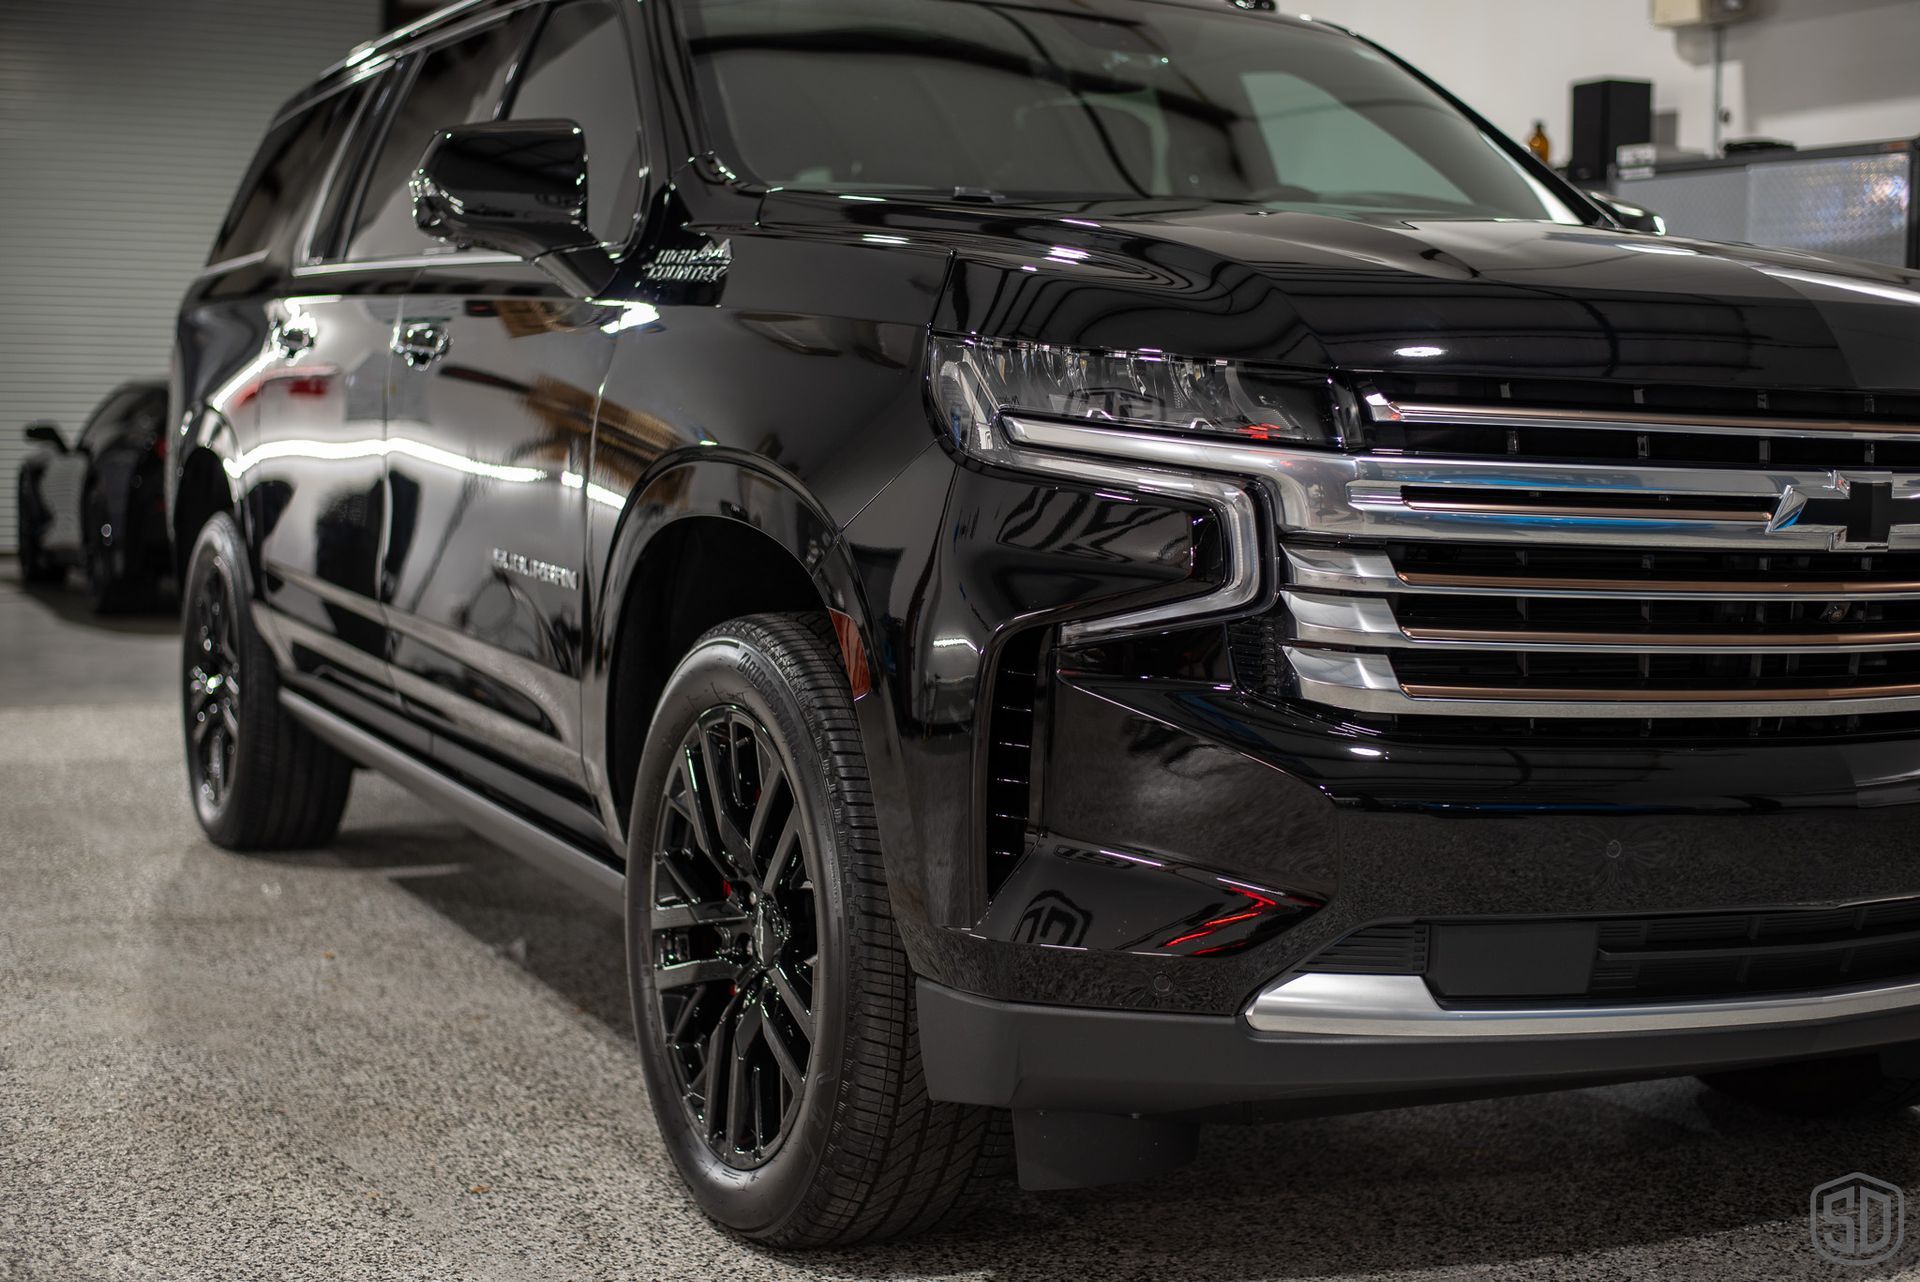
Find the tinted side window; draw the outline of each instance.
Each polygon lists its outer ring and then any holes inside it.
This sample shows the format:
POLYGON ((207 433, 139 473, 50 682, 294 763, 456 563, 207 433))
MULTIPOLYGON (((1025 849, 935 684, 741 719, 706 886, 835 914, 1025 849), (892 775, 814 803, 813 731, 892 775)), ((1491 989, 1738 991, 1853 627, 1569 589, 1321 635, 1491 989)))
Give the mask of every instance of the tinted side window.
POLYGON ((523 46, 533 17, 525 10, 509 20, 426 52, 411 85, 405 91, 361 184, 361 198, 346 241, 346 259, 354 261, 418 254, 435 244, 416 228, 408 182, 432 137, 438 130, 459 124, 492 119, 510 67, 523 46))
POLYGON ((570 119, 582 128, 588 147, 589 223, 603 241, 625 242, 637 209, 640 186, 640 126, 630 49, 616 11, 600 0, 576 0, 555 7, 538 37, 529 61, 519 77, 509 119, 570 119))
POLYGON ((144 396, 143 388, 122 388, 109 395, 96 409, 80 433, 78 444, 80 448, 97 453, 113 437, 118 434, 122 421, 133 411, 144 396))
POLYGON ((167 395, 164 389, 150 388, 144 391, 122 420, 122 430, 125 435, 136 440, 149 437, 163 430, 167 411, 167 395))
POLYGON ((215 240, 208 262, 212 264, 267 249, 286 227, 297 223, 350 125, 365 85, 338 92, 290 117, 271 129, 261 146, 215 240))

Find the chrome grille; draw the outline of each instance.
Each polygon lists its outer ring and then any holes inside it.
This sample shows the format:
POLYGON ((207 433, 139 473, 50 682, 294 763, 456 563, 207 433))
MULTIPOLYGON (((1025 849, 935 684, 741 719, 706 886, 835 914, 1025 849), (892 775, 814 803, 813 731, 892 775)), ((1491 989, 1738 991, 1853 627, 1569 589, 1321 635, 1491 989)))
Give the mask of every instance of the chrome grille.
POLYGON ((1294 453, 1263 469, 1277 500, 1284 588, 1274 613, 1236 631, 1236 653, 1264 648, 1269 691, 1367 717, 1607 722, 1689 721, 1920 714, 1920 422, 1643 411, 1614 407, 1573 410, 1395 401, 1370 395, 1374 453, 1341 456, 1294 453))

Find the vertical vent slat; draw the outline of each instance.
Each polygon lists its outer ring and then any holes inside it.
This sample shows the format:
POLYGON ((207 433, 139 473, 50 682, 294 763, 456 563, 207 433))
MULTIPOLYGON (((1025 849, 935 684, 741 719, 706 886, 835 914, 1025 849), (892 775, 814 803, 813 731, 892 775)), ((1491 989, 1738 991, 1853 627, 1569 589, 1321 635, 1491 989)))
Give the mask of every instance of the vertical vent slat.
POLYGON ((984 823, 989 897, 997 892, 1024 853, 1028 828, 1032 820, 1033 750, 1039 663, 1044 633, 1037 630, 1013 638, 1002 648, 994 675, 988 741, 986 814, 984 823))

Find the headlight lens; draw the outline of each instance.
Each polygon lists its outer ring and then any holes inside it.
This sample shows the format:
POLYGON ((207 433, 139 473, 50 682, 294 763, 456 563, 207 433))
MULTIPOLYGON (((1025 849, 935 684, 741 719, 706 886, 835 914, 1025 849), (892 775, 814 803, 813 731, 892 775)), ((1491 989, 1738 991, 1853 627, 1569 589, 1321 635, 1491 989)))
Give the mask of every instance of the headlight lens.
POLYGON ((993 457, 1003 450, 993 424, 1002 412, 1227 438, 1237 443, 1268 442, 1325 446, 1338 444, 1325 377, 1231 361, 1184 358, 1153 351, 1102 351, 1005 340, 935 336, 929 358, 933 397, 954 443, 968 452, 993 457))

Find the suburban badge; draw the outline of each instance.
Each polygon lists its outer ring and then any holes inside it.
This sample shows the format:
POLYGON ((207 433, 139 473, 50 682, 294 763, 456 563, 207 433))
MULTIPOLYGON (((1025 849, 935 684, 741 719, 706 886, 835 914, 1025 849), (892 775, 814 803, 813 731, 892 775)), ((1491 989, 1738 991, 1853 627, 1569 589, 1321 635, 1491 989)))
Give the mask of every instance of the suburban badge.
POLYGON ((571 590, 578 589, 578 573, 574 570, 499 548, 494 548, 490 556, 496 570, 571 590))

